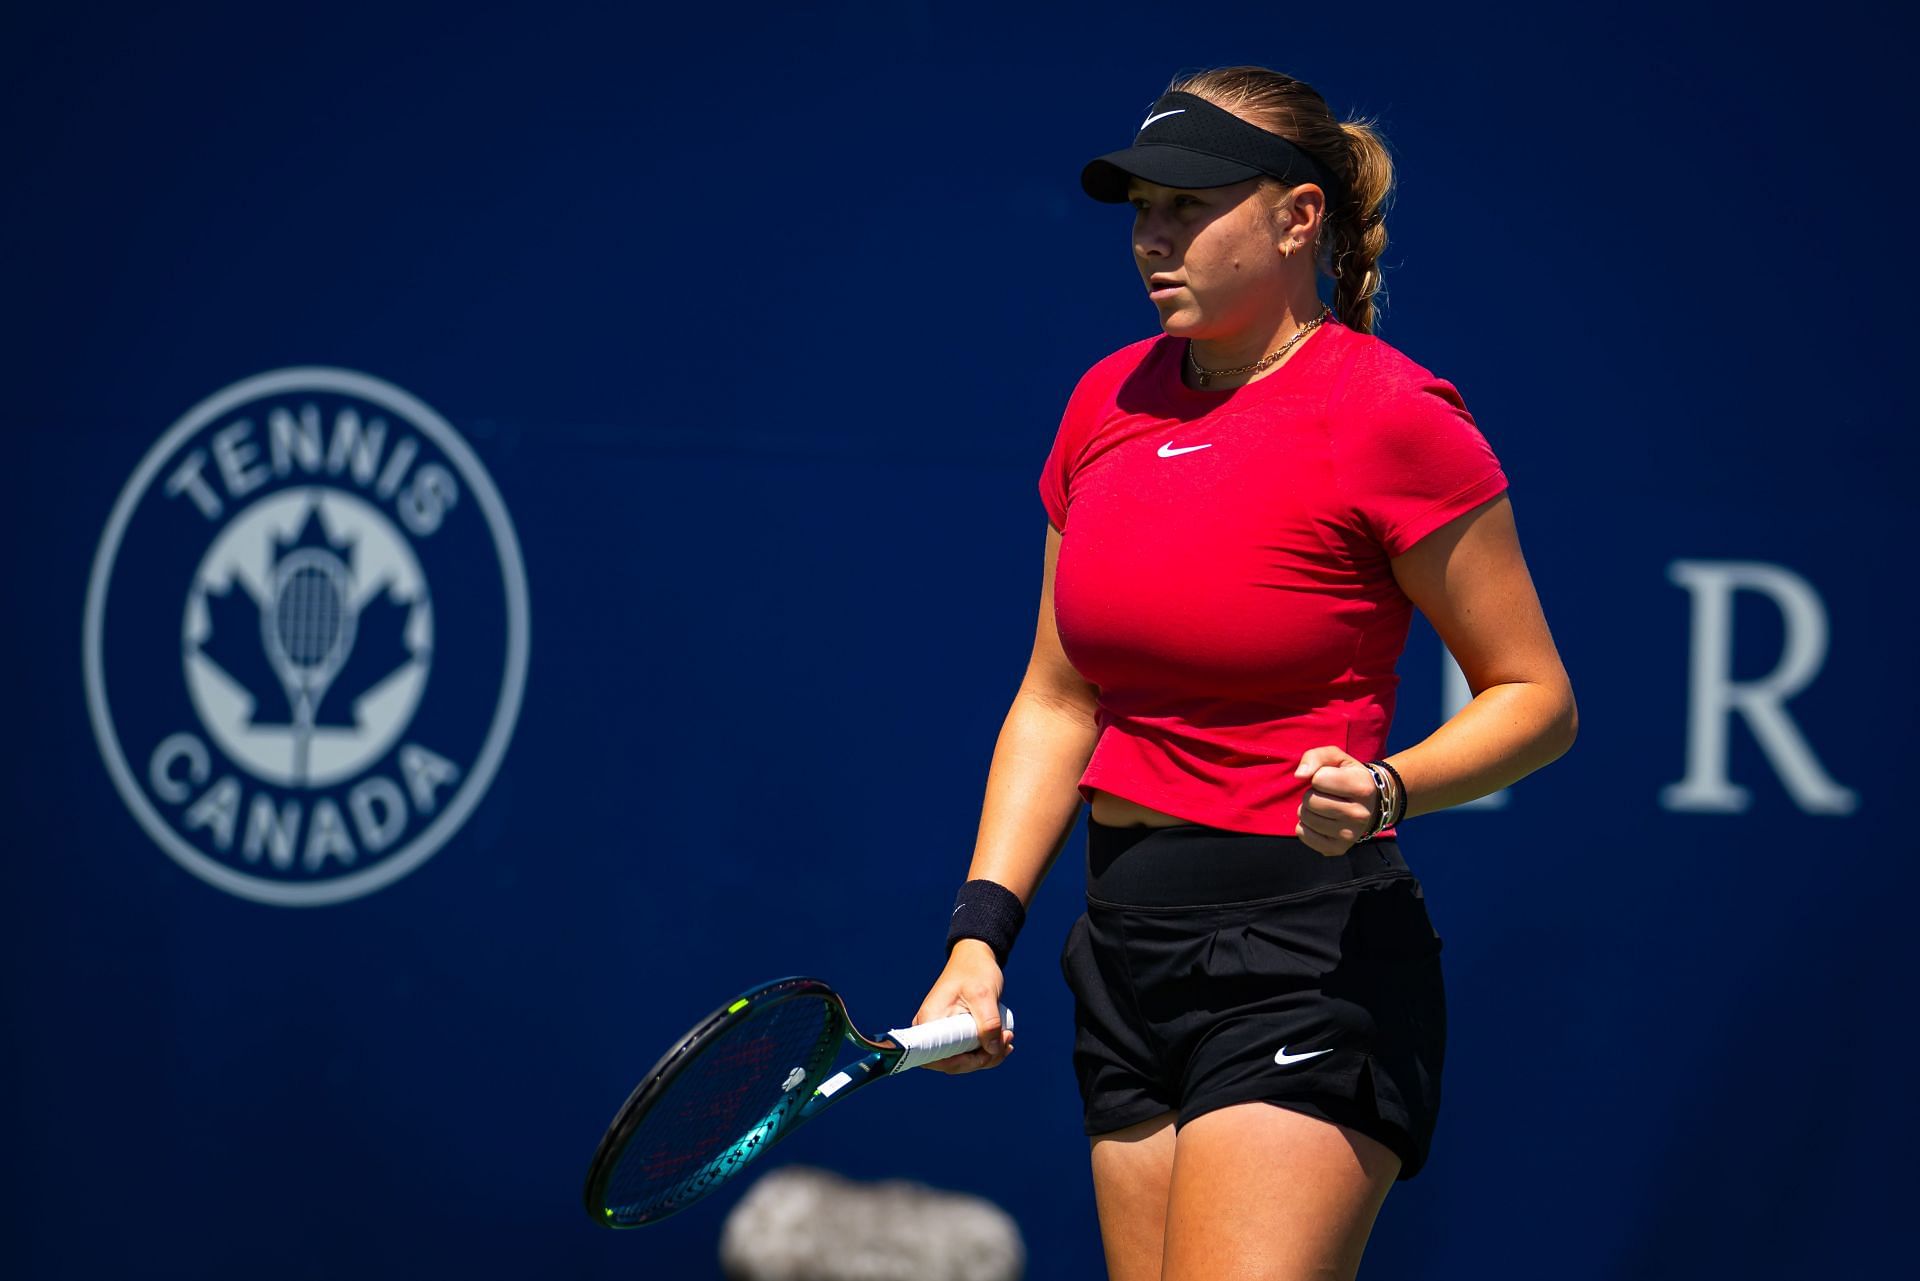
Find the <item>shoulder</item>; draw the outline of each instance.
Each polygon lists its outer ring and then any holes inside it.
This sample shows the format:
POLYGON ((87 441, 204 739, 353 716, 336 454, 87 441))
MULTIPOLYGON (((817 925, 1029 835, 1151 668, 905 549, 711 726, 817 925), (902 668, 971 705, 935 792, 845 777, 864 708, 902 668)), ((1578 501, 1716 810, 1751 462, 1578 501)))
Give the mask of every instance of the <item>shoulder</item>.
POLYGON ((1087 393, 1098 394, 1110 394, 1119 388, 1153 353, 1157 345, 1171 340, 1161 333, 1125 345, 1101 358, 1081 374, 1075 389, 1076 399, 1087 393))
POLYGON ((1060 434, 1063 438, 1070 437, 1076 445, 1086 439, 1109 416, 1119 397, 1121 390, 1153 354, 1158 343, 1170 341, 1162 335, 1156 335, 1127 345, 1101 358, 1080 375, 1069 397, 1061 419, 1060 434))
POLYGON ((1342 360, 1338 397, 1363 406, 1416 397, 1443 389, 1457 399, 1458 393, 1454 385, 1391 344, 1375 335, 1342 329, 1347 349, 1342 360))
POLYGON ((1337 447, 1342 440, 1349 448, 1366 444, 1416 449, 1418 442, 1438 436, 1479 436, 1476 422, 1456 385, 1378 337, 1348 331, 1348 346, 1329 401, 1329 417, 1337 447))
POLYGON ((1354 333, 1341 386, 1336 391, 1328 435, 1336 483, 1357 522, 1390 557, 1399 557, 1434 529, 1495 497, 1508 486, 1502 463, 1452 384, 1380 339, 1354 333))

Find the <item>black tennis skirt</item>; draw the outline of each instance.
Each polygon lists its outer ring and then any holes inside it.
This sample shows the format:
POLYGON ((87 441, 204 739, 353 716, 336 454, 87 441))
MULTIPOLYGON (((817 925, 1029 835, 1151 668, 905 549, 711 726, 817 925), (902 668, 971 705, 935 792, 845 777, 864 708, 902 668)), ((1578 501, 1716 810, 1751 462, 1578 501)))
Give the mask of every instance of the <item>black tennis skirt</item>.
POLYGON ((1423 893, 1394 840, 1368 841, 1333 859, 1319 854, 1298 838, 1242 833, 1200 825, 1108 827, 1088 818, 1087 909, 1071 927, 1059 961, 1077 1011, 1073 1061, 1089 1136, 1105 1133, 1172 1111, 1178 1126, 1216 1107, 1261 1100, 1350 1127, 1379 1141, 1401 1156, 1400 1180, 1412 1178, 1425 1163, 1439 1107, 1446 1024, 1439 937, 1427 915, 1423 893))

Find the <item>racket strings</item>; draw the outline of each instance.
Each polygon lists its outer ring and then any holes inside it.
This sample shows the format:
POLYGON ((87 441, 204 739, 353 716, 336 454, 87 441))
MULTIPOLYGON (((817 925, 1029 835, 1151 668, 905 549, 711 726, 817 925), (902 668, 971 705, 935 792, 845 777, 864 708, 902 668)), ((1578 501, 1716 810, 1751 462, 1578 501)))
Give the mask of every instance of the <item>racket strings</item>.
POLYGON ((633 1223, 667 1213, 701 1196, 709 1186, 724 1179, 780 1137, 832 1063, 842 1035, 828 1002, 811 997, 780 1001, 731 1027, 687 1064, 644 1113, 621 1150, 605 1187, 604 1202, 616 1222, 633 1223))

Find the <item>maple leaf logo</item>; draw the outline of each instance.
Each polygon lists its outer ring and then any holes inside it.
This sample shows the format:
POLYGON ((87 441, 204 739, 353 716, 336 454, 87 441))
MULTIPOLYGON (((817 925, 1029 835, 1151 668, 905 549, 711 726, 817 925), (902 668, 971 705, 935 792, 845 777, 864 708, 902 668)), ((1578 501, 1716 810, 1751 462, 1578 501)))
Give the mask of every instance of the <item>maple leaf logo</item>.
POLYGON ((358 728, 356 702, 416 657, 406 640, 412 605, 394 598, 392 584, 362 601, 352 565, 352 539, 334 543, 322 526, 317 504, 309 508, 300 529, 290 541, 273 537, 265 599, 258 599, 236 574, 223 592, 208 591, 205 598, 209 628, 199 652, 254 697, 249 723, 257 727, 290 727, 295 737, 295 777, 305 779, 307 750, 317 728, 358 728))

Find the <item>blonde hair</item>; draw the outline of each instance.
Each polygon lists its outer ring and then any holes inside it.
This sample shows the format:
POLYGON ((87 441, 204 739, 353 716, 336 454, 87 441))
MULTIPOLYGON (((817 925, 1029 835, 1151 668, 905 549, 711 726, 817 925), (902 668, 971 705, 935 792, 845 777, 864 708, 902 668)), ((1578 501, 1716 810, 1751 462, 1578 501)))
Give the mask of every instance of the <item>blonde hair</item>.
MULTIPOLYGON (((1375 298, 1383 310, 1386 300, 1380 258, 1388 242, 1384 218, 1394 184, 1393 162, 1373 119, 1338 120, 1320 94, 1307 83, 1263 66, 1227 66, 1177 77, 1167 90, 1192 93, 1296 145, 1336 178, 1345 191, 1327 191, 1326 223, 1332 238, 1320 237, 1316 265, 1335 281, 1334 313, 1347 327, 1372 334, 1377 324, 1375 298)), ((1264 178, 1260 188, 1277 193, 1286 189, 1277 179, 1264 178)))

